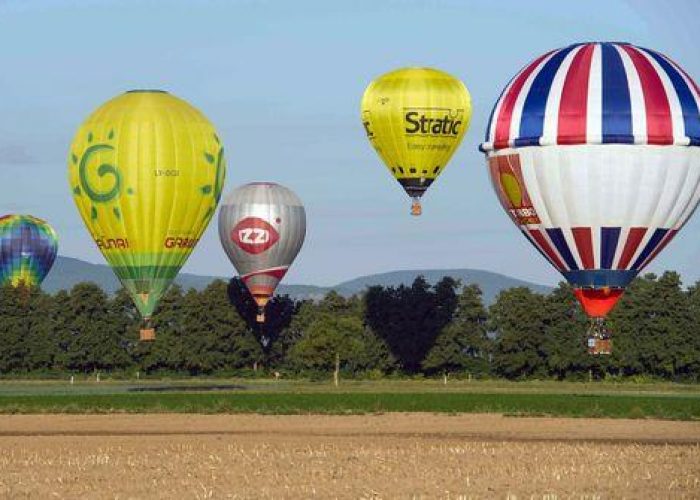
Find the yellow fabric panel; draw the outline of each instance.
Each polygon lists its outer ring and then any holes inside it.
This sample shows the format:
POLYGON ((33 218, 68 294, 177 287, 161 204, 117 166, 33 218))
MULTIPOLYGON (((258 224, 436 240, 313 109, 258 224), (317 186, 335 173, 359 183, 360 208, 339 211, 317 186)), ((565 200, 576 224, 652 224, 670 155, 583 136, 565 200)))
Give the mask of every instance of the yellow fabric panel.
POLYGON ((161 91, 133 91, 118 96, 97 109, 80 127, 71 146, 69 161, 69 180, 77 207, 90 233, 103 254, 132 295, 143 314, 150 315, 159 297, 184 263, 199 239, 214 212, 220 196, 225 176, 225 165, 222 146, 213 126, 199 111, 181 99, 161 91))
POLYGON ((365 91, 361 104, 362 118, 369 140, 394 177, 398 179, 434 179, 440 174, 459 145, 468 128, 472 113, 470 96, 464 84, 459 80, 444 72, 429 68, 404 68, 386 74, 373 81, 365 91))

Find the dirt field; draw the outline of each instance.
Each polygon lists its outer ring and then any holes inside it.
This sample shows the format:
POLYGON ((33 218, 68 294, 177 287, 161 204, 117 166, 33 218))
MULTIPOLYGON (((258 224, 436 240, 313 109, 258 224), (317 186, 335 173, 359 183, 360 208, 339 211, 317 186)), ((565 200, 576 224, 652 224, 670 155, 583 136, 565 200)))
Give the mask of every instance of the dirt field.
POLYGON ((634 498, 700 498, 700 422, 531 418, 511 418, 489 415, 394 414, 354 416, 162 415, 0 415, 0 496, 10 498, 300 498, 391 498, 395 497, 454 498, 634 498))

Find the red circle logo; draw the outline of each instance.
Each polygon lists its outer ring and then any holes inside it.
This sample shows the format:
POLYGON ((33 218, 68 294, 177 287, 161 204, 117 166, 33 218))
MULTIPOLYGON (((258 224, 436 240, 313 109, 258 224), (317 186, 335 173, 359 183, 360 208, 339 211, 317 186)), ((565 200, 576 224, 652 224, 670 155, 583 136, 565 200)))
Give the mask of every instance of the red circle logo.
POLYGON ((244 251, 251 254, 258 254, 264 252, 277 243, 279 239, 279 234, 271 224, 261 218, 253 217, 247 217, 238 222, 232 230, 230 235, 231 241, 244 251))

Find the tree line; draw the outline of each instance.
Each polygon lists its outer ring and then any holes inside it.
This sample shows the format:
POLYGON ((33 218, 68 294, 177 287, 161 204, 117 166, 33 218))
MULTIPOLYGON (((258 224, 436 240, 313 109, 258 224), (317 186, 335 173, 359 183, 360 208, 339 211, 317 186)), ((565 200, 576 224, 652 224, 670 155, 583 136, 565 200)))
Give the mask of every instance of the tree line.
POLYGON ((503 290, 488 309, 484 304, 479 286, 462 284, 447 276, 433 286, 420 276, 409 286, 369 287, 364 294, 346 298, 332 291, 319 301, 296 301, 286 296, 277 296, 267 305, 266 324, 255 323, 256 305, 241 281, 235 278, 227 283, 219 279, 200 291, 172 286, 162 299, 152 321, 158 336, 154 343, 138 342, 140 317, 124 289, 110 297, 93 283, 82 283, 52 295, 33 289, 6 287, 0 289, 0 374, 6 376, 28 375, 47 376, 95 372, 188 375, 264 375, 275 371, 287 376, 328 377, 338 361, 342 376, 365 377, 402 376, 443 376, 570 379, 637 376, 676 380, 697 380, 700 376, 700 283, 685 289, 677 273, 667 272, 660 277, 650 274, 635 280, 607 321, 615 336, 612 356, 589 356, 586 345, 588 321, 566 283, 544 296, 523 287, 503 290))

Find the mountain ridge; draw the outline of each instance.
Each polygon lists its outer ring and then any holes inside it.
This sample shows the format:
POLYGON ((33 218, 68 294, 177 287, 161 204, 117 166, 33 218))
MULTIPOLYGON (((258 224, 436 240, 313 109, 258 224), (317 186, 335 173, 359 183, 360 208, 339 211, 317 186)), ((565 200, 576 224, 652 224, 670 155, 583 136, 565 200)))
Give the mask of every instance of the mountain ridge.
MULTIPOLYGON (((276 293, 286 294, 295 299, 319 299, 332 290, 344 296, 348 296, 362 292, 368 287, 376 285, 387 286, 410 285, 418 275, 422 275, 429 283, 434 284, 446 275, 459 280, 464 284, 475 283, 481 287, 485 304, 492 304, 500 290, 520 286, 525 286, 539 293, 547 293, 553 289, 548 286, 513 278, 500 273, 476 269, 438 269, 398 270, 361 276, 330 286, 324 286, 297 284, 281 284, 276 293)), ((108 293, 115 293, 121 285, 109 266, 102 264, 93 264, 71 257, 58 256, 51 271, 41 287, 51 293, 72 288, 76 283, 88 281, 95 283, 108 293)), ((230 280, 228 276, 209 276, 186 273, 180 273, 174 282, 186 289, 193 288, 200 290, 216 279, 230 280)))

